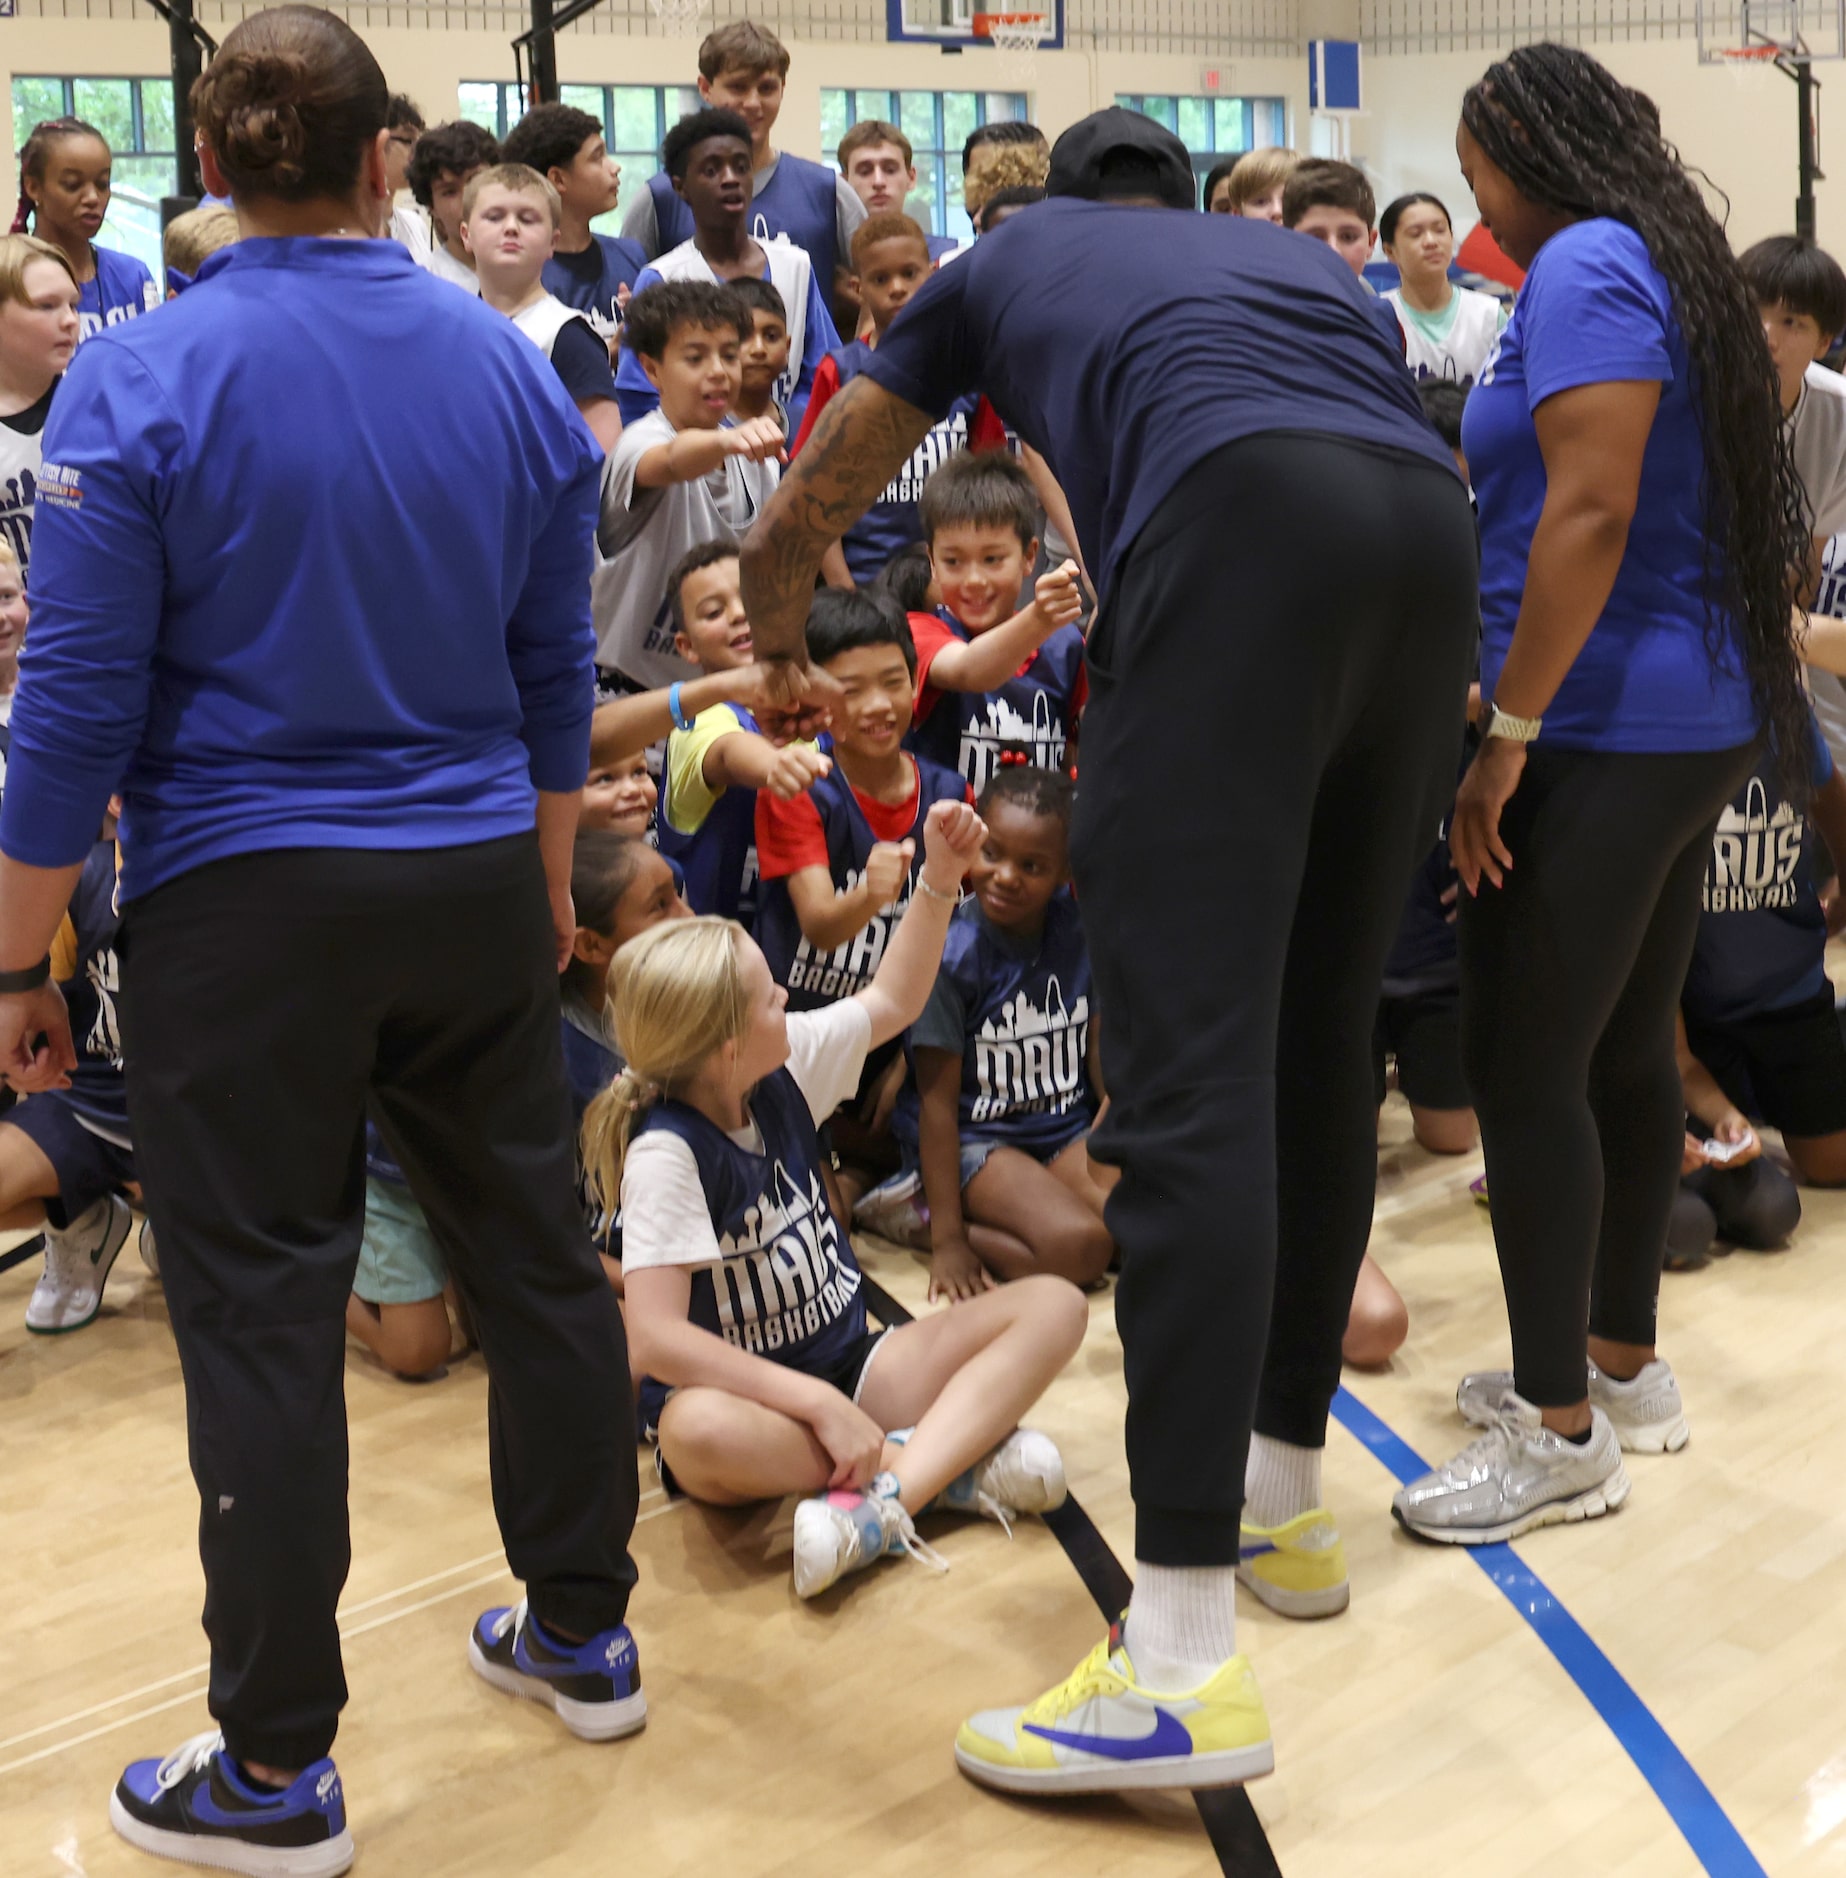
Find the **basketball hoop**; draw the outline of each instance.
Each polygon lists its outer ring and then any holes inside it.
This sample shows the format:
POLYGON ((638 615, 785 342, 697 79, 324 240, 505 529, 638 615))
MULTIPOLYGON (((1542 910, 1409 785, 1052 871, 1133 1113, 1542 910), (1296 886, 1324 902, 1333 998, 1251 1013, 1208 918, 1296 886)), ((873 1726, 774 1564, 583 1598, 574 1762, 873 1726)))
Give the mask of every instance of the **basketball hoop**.
POLYGON ((698 22, 704 12, 707 0, 648 0, 652 12, 667 33, 677 35, 690 35, 696 31, 698 22))
POLYGON ((1028 86, 1036 75, 1036 52, 1053 35, 1050 15, 1041 13, 975 14, 972 23, 975 36, 987 38, 1000 54, 1000 69, 1003 80, 1022 86, 1028 86))

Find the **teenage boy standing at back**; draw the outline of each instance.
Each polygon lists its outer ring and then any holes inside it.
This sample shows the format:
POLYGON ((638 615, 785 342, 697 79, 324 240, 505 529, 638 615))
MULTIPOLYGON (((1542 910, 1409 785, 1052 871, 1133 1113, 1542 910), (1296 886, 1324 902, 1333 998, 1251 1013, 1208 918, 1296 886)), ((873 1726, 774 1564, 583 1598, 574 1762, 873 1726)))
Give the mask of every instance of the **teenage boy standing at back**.
MULTIPOLYGON (((860 119, 848 130, 837 147, 838 170, 864 206, 868 217, 908 213, 907 200, 917 187, 918 179, 912 143, 896 124, 876 119, 860 119)), ((952 237, 926 234, 931 266, 960 246, 952 237)))
POLYGON ((1282 226, 1320 240, 1350 267, 1373 301, 1373 317, 1403 353, 1407 343, 1394 308, 1365 281, 1363 270, 1377 246, 1376 197, 1363 172, 1353 165, 1329 159, 1312 159, 1301 162, 1285 180, 1282 198, 1282 226))
POLYGON ((479 282, 461 235, 462 199, 467 182, 479 171, 501 160, 498 145, 491 133, 469 120, 455 120, 425 132, 418 140, 407 167, 408 183, 416 202, 430 215, 433 246, 423 263, 431 272, 472 294, 480 293, 479 282))
MULTIPOLYGON (((752 149, 751 226, 758 238, 782 235, 809 254, 824 294, 832 297, 843 278, 852 235, 866 212, 848 183, 826 166, 774 149, 770 140, 782 105, 790 60, 787 50, 772 31, 746 18, 724 25, 705 37, 699 52, 699 92, 704 104, 738 112, 748 126, 752 149)), ((654 176, 624 222, 623 233, 654 259, 693 236, 692 217, 663 172, 654 176)))
POLYGON ((560 301, 584 315, 612 353, 634 282, 650 258, 637 244, 625 238, 594 233, 590 223, 618 207, 621 166, 608 154, 602 126, 593 115, 559 102, 535 106, 508 134, 502 152, 505 162, 526 164, 546 178, 558 195, 560 214, 557 244, 543 274, 544 287, 560 301))

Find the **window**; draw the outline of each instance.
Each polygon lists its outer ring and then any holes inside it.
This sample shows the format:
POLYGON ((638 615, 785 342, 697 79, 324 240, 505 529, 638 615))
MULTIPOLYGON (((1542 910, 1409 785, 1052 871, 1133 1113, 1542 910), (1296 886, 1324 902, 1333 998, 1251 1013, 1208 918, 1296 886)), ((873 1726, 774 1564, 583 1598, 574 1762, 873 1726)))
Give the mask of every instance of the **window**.
MULTIPOLYGON (((609 151, 622 166, 622 208, 593 224, 599 232, 615 234, 636 193, 660 167, 659 150, 667 130, 684 115, 702 107, 697 87, 561 85, 561 102, 586 111, 601 122, 609 151)), ((459 87, 459 114, 504 138, 527 109, 521 85, 508 82, 464 82, 459 87)))
POLYGON ((12 106, 16 137, 22 147, 35 123, 72 115, 96 127, 113 151, 111 207, 100 237, 103 244, 130 252, 149 266, 158 281, 163 278, 160 250, 160 202, 177 188, 173 87, 170 77, 93 78, 19 75, 12 80, 12 106))
POLYGON ((1254 148, 1286 144, 1286 107, 1284 99, 1117 94, 1117 105, 1152 118, 1176 134, 1190 151, 1195 172, 1202 178, 1220 158, 1254 148))
POLYGON ((981 124, 1028 118, 1029 101, 1024 93, 899 91, 823 89, 821 96, 821 142, 829 162, 846 130, 865 118, 896 123, 913 145, 918 175, 912 213, 921 208, 930 232, 967 242, 974 234, 962 202, 961 148, 968 135, 981 124))

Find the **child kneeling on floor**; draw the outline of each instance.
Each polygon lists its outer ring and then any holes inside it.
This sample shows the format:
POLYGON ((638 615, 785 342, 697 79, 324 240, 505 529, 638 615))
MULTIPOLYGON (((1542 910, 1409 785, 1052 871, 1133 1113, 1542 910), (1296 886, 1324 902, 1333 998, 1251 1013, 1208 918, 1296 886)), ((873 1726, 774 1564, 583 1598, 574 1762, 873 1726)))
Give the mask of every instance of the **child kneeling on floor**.
POLYGON ((628 1067, 585 1117, 585 1161, 603 1205, 622 1207, 628 1327, 645 1431, 658 1442, 663 1475, 696 1500, 730 1506, 803 1493, 794 1526, 794 1590, 805 1598, 899 1550, 942 1564, 915 1536, 914 1518, 929 1507, 1011 1517, 1058 1506, 1066 1491, 1056 1446, 1017 1422, 1078 1347, 1088 1321, 1083 1297, 1064 1280, 1044 1276, 879 1334, 868 1329, 860 1270, 826 1196, 816 1124, 857 1086, 868 1051, 914 1022, 929 996, 962 877, 985 831, 966 803, 937 803, 928 815, 919 887, 869 987, 835 1005, 791 1017, 759 947, 734 923, 710 917, 661 925, 622 949, 611 970, 612 1015, 628 1067))

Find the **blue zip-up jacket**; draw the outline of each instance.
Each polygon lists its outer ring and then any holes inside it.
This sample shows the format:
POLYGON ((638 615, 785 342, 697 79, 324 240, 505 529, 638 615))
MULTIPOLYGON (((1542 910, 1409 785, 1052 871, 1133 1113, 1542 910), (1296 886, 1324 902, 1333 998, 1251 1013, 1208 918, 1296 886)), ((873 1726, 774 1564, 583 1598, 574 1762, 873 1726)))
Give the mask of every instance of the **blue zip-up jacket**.
POLYGON ((124 901, 200 865, 239 853, 305 847, 432 849, 503 837, 533 826, 534 790, 575 791, 587 775, 593 651, 588 591, 598 494, 598 450, 542 352, 508 320, 423 270, 394 242, 299 238, 246 240, 209 258, 192 290, 158 313, 109 328, 80 348, 52 411, 35 518, 32 627, 14 704, 0 849, 30 865, 63 867, 88 854, 111 791, 123 791, 124 901))

